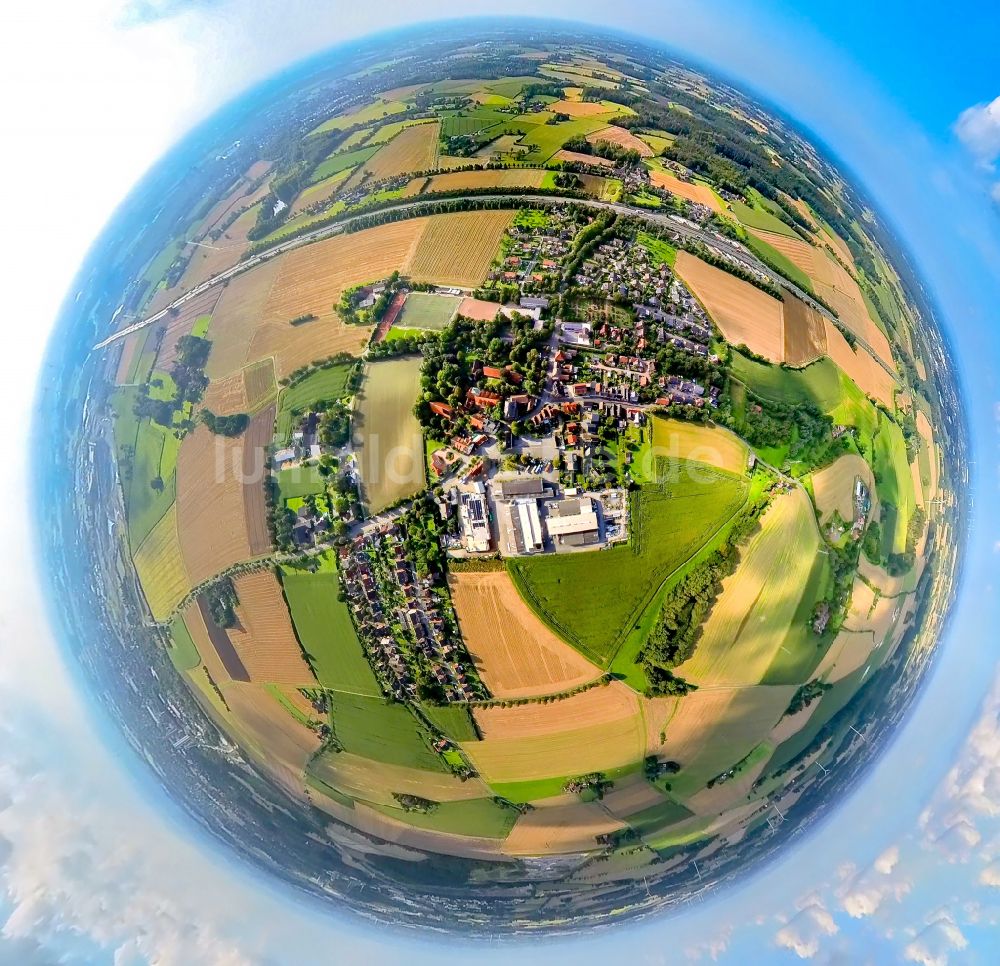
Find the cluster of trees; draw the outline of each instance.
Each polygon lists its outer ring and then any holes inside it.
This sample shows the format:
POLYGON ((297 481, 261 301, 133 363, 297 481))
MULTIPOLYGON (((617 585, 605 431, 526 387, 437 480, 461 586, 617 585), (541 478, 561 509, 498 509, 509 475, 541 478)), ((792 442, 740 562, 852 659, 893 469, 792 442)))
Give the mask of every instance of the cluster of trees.
POLYGON ((441 520, 437 507, 429 491, 425 491, 415 498, 399 521, 404 535, 403 541, 408 557, 414 564, 417 574, 422 577, 430 576, 437 581, 442 580, 446 569, 445 555, 441 545, 441 539, 447 529, 447 523, 441 520))
POLYGON ((617 220, 617 216, 614 212, 605 210, 600 213, 592 222, 577 233, 570 256, 564 267, 563 276, 564 280, 570 280, 576 275, 584 261, 591 255, 602 242, 614 234, 617 220))
POLYGON ((298 326, 315 320, 319 317, 313 313, 305 313, 292 318, 288 323, 292 326, 298 326))
POLYGON ((407 812, 415 812, 424 814, 428 814, 432 812, 437 808, 439 803, 416 795, 405 793, 393 793, 393 797, 403 810, 407 812))
POLYGON ((611 160, 619 167, 633 166, 641 163, 642 158, 637 150, 627 148, 609 141, 601 140, 591 143, 585 136, 577 135, 568 139, 563 146, 565 150, 580 154, 591 155, 611 160))
POLYGON ((401 285, 401 277, 399 271, 394 271, 386 281, 384 289, 375 297, 372 305, 362 309, 359 304, 363 301, 362 294, 371 289, 371 284, 361 284, 350 287, 343 292, 335 310, 346 324, 358 324, 363 325, 376 324, 381 320, 401 285))
POLYGON ((650 694, 684 694, 695 687, 672 673, 672 669, 687 660, 693 655, 702 632, 702 627, 719 593, 723 579, 735 573, 740 557, 740 545, 758 529, 760 516, 768 502, 766 495, 741 516, 722 545, 703 563, 691 571, 673 588, 664 601, 656 623, 638 657, 650 683, 650 694))
POLYGON ((250 421, 249 415, 245 413, 237 413, 229 415, 218 415, 204 407, 200 412, 200 419, 213 434, 229 437, 238 436, 244 432, 248 426, 250 421))
POLYGON ((607 792, 613 788, 614 782, 608 778, 606 774, 598 771, 579 776, 566 782, 564 786, 564 792, 579 794, 589 793, 589 796, 601 800, 607 792))
MULTIPOLYGON (((134 405, 134 413, 139 419, 148 418, 160 425, 169 428, 173 427, 175 414, 187 403, 195 404, 200 402, 209 381, 204 371, 212 345, 210 340, 191 335, 184 335, 177 342, 176 359, 170 371, 175 387, 173 395, 168 399, 154 398, 149 395, 150 384, 142 387, 134 405)), ((162 331, 159 336, 162 341, 162 331)))
POLYGON ((234 583, 230 576, 226 576, 216 582, 204 593, 212 619, 220 628, 232 628, 237 624, 236 608, 239 602, 234 583))
POLYGON ((808 707, 826 692, 832 688, 832 684, 826 683, 816 678, 797 688, 788 707, 783 716, 791 716, 808 707))

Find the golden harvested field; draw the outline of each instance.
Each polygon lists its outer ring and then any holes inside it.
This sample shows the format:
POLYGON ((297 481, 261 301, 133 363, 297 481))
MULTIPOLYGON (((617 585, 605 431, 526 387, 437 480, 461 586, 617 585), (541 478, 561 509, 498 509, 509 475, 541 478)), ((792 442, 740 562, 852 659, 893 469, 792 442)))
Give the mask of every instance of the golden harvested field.
POLYGON ((293 629, 280 584, 272 572, 268 570, 239 576, 233 580, 239 602, 237 609, 238 625, 226 631, 250 676, 251 681, 257 683, 276 683, 307 687, 316 687, 315 677, 305 659, 293 629))
POLYGON ((774 362, 780 363, 784 357, 784 328, 782 303, 754 286, 683 251, 678 251, 675 270, 718 326, 725 338, 734 345, 746 344, 752 351, 774 362))
POLYGON ((614 168, 614 162, 609 159, 603 158, 595 155, 591 155, 565 150, 561 150, 554 155, 554 160, 560 161, 573 162, 590 165, 596 165, 601 167, 614 168))
POLYGON ((602 102, 588 101, 573 101, 564 99, 550 104, 547 109, 551 114, 560 113, 565 114, 572 118, 586 118, 604 115, 611 116, 618 114, 632 113, 628 109, 616 105, 612 108, 602 102))
POLYGON ((257 684, 233 683, 225 686, 224 695, 232 713, 237 733, 257 756, 263 766, 294 796, 301 799, 305 795, 302 778, 305 766, 321 743, 318 735, 292 717, 271 694, 257 684))
POLYGON ((815 701, 795 714, 783 716, 768 735, 767 740, 776 747, 800 731, 808 722, 812 715, 821 705, 821 701, 815 701))
POLYGON ((804 366, 824 356, 827 350, 826 323, 825 317, 812 307, 796 297, 786 293, 783 305, 784 331, 784 361, 789 365, 799 367, 804 366))
POLYGON ((626 129, 612 125, 587 135, 586 140, 593 145, 599 142, 609 142, 625 149, 637 151, 641 157, 652 157, 655 152, 648 144, 626 129))
POLYGON ((439 802, 468 800, 490 797, 492 793, 481 780, 473 778, 463 782, 453 775, 380 762, 345 752, 334 755, 324 755, 313 764, 311 771, 320 779, 350 797, 384 805, 396 805, 392 792, 414 794, 439 802))
POLYGON ((927 496, 928 500, 937 498, 939 483, 939 461, 932 428, 928 418, 922 410, 918 410, 916 417, 916 424, 918 432, 928 449, 930 466, 930 483, 927 489, 927 496))
POLYGON ((213 348, 206 371, 213 380, 231 374, 247 365, 274 356, 276 377, 281 378, 305 363, 341 352, 360 353, 370 333, 367 327, 345 325, 333 309, 343 291, 352 285, 384 278, 396 270, 406 270, 418 243, 431 219, 420 218, 401 221, 354 233, 340 235, 299 248, 271 260, 234 279, 226 289, 218 305, 212 328, 213 348), (303 325, 289 326, 290 319, 310 312, 318 318, 303 325))
POLYGON ((181 551, 192 585, 196 585, 234 564, 252 557, 246 526, 243 477, 243 440, 213 435, 204 425, 199 425, 195 431, 186 436, 179 450, 177 466, 177 528, 181 551))
POLYGON ((820 538, 808 496, 800 488, 776 498, 761 520, 761 529, 742 550, 740 563, 735 573, 723 581, 722 589, 705 623, 694 655, 677 668, 677 675, 702 687, 757 685, 775 659, 792 624, 804 587, 804 576, 809 573, 820 547, 820 538))
POLYGON ((202 402, 205 408, 218 415, 230 415, 247 411, 248 407, 245 385, 244 375, 241 370, 228 376, 213 380, 206 389, 202 402))
POLYGON ((603 807, 617 817, 622 819, 648 808, 662 804, 665 800, 665 796, 640 773, 615 781, 613 789, 606 793, 602 801, 603 807))
POLYGON ((635 719, 639 715, 638 696, 623 683, 615 681, 606 686, 595 687, 575 695, 548 703, 535 702, 504 707, 474 707, 473 714, 484 741, 523 739, 554 735, 564 731, 593 725, 610 724, 615 721, 635 719))
POLYGON ((850 630, 841 630, 816 670, 816 676, 831 684, 841 680, 861 668, 870 658, 874 644, 873 636, 869 633, 850 630))
POLYGON ((178 539, 177 506, 175 502, 167 511, 150 532, 134 554, 134 561, 141 584, 154 619, 163 620, 183 598, 192 586, 181 555, 178 539))
POLYGON ((840 322, 871 347, 872 351, 890 367, 894 366, 890 345, 885 335, 870 316, 858 284, 828 250, 818 248, 799 238, 751 228, 753 233, 786 256, 811 279, 817 293, 837 312, 840 322))
POLYGON ((464 640, 481 678, 493 695, 499 698, 534 696, 569 689, 598 677, 601 671, 551 631, 526 604, 518 593, 506 571, 454 573, 450 579, 451 593, 464 640))
MULTIPOLYGON (((652 422, 652 446, 648 454, 651 460, 661 457, 672 459, 684 459, 704 463, 740 475, 747 471, 749 454, 749 449, 745 443, 732 433, 722 427, 705 425, 654 416, 652 422)), ((640 468, 648 476, 652 476, 655 470, 655 463, 640 468)))
POLYGON ((424 448, 421 427, 412 410, 420 390, 421 357, 411 356, 377 361, 367 365, 353 420, 356 450, 364 500, 370 514, 377 513, 401 499, 414 495, 422 489, 425 481, 424 448))
MULTIPOLYGON (((441 192, 468 189, 518 187, 539 188, 547 174, 543 169, 521 168, 513 168, 504 170, 482 170, 462 171, 433 176, 424 193, 441 192)), ((418 185, 425 179, 414 179, 418 185)))
POLYGON ((231 279, 223 289, 214 312, 210 331, 213 344, 205 371, 211 380, 219 379, 242 370, 246 363, 249 340, 260 320, 261 311, 280 268, 282 258, 275 258, 231 279))
POLYGON ((893 397, 897 384, 894 378, 859 344, 854 350, 833 322, 826 320, 827 338, 827 354, 857 385, 865 394, 891 409, 893 405, 893 397))
POLYGON ((253 411, 272 399, 277 389, 274 373, 274 367, 272 358, 268 358, 244 368, 243 375, 246 401, 249 409, 253 411))
POLYGON ((458 313, 475 321, 492 321, 501 307, 498 303, 467 297, 459 304, 458 313))
POLYGON ((818 517, 823 523, 836 511, 846 523, 852 521, 854 516, 854 493, 855 481, 859 477, 864 481, 872 496, 873 502, 872 518, 878 519, 877 500, 872 472, 863 458, 855 454, 846 454, 827 467, 813 474, 813 489, 818 517))
POLYGON ((438 144, 440 125, 435 123, 415 125, 402 130, 360 167, 360 171, 367 171, 370 180, 379 181, 395 177, 409 172, 431 170, 437 167, 438 144))
POLYGON ((540 736, 510 739, 497 738, 475 742, 462 742, 462 749, 489 784, 526 781, 544 778, 579 775, 594 771, 604 771, 635 763, 643 757, 645 741, 641 718, 637 714, 605 723, 599 722, 540 736))
POLYGON ((267 449, 273 438, 275 422, 275 408, 273 405, 254 416, 243 436, 242 477, 245 527, 251 556, 260 556, 270 552, 272 548, 268 524, 264 486, 267 449))
POLYGON ((419 220, 428 223, 407 270, 414 280, 468 288, 478 287, 483 281, 499 248, 500 242, 513 217, 512 211, 491 210, 461 212, 434 216, 419 220))
POLYGON ((647 754, 658 753, 681 764, 682 769, 673 785, 675 790, 687 795, 696 793, 710 779, 736 764, 764 739, 780 719, 796 690, 795 685, 759 687, 700 689, 674 701, 677 706, 666 726, 666 740, 662 744, 650 745, 647 754))
POLYGON ((680 197, 705 206, 718 213, 722 211, 722 207, 717 196, 708 186, 682 180, 670 172, 651 167, 649 174, 652 184, 657 187, 668 191, 680 197))
POLYGON ((258 203, 268 190, 266 184, 244 202, 251 205, 216 239, 207 239, 203 245, 196 248, 174 291, 176 295, 193 288, 209 278, 236 265, 243 253, 250 243, 248 234, 257 222, 258 203))
POLYGON ((502 851, 509 855, 548 855, 601 849, 596 837, 624 827, 625 823, 609 815, 599 804, 578 802, 572 804, 536 808, 520 817, 502 845, 502 851))

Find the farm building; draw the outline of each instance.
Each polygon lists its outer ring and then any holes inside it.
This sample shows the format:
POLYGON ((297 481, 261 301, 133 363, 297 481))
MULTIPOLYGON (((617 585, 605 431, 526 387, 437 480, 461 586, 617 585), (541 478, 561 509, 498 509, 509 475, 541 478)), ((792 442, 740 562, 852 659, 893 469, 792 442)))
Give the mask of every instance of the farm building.
POLYGON ((501 480, 495 480, 493 484, 494 492, 497 499, 508 501, 521 497, 542 498, 545 494, 545 480, 537 476, 524 476, 511 479, 501 480))
POLYGON ((570 547, 591 545, 600 541, 600 524, 594 501, 587 497, 563 499, 553 506, 546 521, 546 526, 550 537, 558 544, 570 547))

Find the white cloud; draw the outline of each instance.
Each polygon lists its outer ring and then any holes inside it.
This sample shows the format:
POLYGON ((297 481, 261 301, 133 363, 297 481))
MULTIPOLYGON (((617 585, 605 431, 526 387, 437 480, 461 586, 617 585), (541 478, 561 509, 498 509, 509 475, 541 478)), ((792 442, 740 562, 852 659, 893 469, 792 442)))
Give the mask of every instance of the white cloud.
POLYGON ((800 959, 812 959, 819 953, 824 940, 835 935, 839 931, 834 917, 826 907, 821 897, 814 894, 803 901, 798 912, 775 934, 775 941, 779 947, 793 951, 800 959))
POLYGON ((968 945, 967 940, 951 916, 946 913, 941 913, 917 935, 915 939, 904 948, 905 959, 925 966, 946 966, 952 953, 963 951, 968 945))
POLYGON ((975 105, 963 111, 954 125, 956 135, 970 153, 982 164, 992 166, 1000 155, 1000 96, 989 103, 975 105))

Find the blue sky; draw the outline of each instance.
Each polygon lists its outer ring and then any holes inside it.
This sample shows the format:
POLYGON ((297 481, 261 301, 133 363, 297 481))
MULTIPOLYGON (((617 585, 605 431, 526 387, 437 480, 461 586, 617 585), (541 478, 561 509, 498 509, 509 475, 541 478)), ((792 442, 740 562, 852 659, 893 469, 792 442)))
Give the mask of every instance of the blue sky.
MULTIPOLYGON (((753 2, 565 3, 427 1, 418 9, 391 1, 378 7, 336 4, 146 1, 141 7, 100 0, 82 12, 71 6, 18 13, 19 42, 1 67, 6 88, 24 91, 9 116, 25 159, 4 159, 6 185, 59 176, 46 157, 67 137, 79 148, 87 191, 75 201, 74 214, 54 241, 33 199, 8 198, 8 219, 26 228, 2 258, 18 279, 41 282, 38 294, 26 283, 9 294, 8 318, 36 320, 7 332, 22 353, 5 354, 0 404, 9 439, 23 435, 23 390, 33 384, 43 336, 84 249, 130 184, 189 125, 227 98, 291 61, 343 39, 416 17, 504 11, 603 21, 612 9, 619 26, 668 43, 770 99, 817 134, 878 201, 915 254, 956 345, 975 442, 976 513, 966 582, 955 624, 914 715, 865 783, 778 864, 695 910, 573 943, 552 943, 521 951, 522 959, 599 961, 614 953, 646 963, 673 962, 686 955, 729 961, 994 962, 1000 913, 1000 691, 996 666, 998 511, 1000 216, 992 200, 1000 118, 975 108, 1000 96, 996 50, 1000 12, 992 3, 921 12, 911 4, 753 2), (53 57, 47 81, 36 62, 40 45, 53 57), (55 254, 43 272, 34 256, 43 246, 55 254)), ((123 749, 100 739, 38 616, 32 575, 17 567, 0 598, 5 660, 0 668, 0 892, 0 962, 64 961, 277 962, 333 948, 349 959, 389 960, 403 951, 399 938, 309 907, 234 864, 167 805, 152 780, 141 785, 115 761, 123 749), (41 675, 46 682, 46 727, 22 695, 41 675)), ((24 467, 9 459, 0 465, 0 531, 5 541, 24 541, 24 467)), ((408 948, 416 962, 456 958, 465 951, 426 940, 408 948)), ((506 958, 503 951, 484 950, 480 959, 506 958)))

